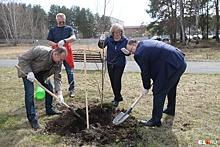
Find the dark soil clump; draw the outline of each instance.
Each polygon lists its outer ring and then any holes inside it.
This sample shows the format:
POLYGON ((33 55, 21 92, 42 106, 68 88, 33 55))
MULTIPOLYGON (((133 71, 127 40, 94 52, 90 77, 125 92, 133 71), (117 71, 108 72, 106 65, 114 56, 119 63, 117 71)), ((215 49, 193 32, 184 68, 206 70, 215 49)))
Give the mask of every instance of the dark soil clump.
MULTIPOLYGON (((136 146, 138 142, 142 139, 141 135, 138 132, 138 121, 133 116, 129 116, 124 122, 117 125, 114 125, 112 121, 120 112, 125 112, 125 110, 117 110, 109 104, 102 104, 102 109, 100 105, 94 106, 89 107, 89 129, 87 129, 87 124, 78 118, 73 115, 71 111, 64 111, 63 114, 50 120, 46 125, 45 132, 59 135, 65 138, 67 144, 72 145, 79 146, 88 145, 103 146, 109 144, 115 144, 119 143, 124 146, 136 146)), ((76 110, 76 112, 82 116, 86 121, 85 108, 76 110)))

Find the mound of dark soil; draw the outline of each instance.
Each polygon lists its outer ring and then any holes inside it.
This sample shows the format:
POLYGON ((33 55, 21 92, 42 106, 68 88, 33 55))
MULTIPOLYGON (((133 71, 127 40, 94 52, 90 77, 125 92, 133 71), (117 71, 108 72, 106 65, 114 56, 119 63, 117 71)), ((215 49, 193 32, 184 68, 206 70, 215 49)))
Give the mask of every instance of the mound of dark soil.
MULTIPOLYGON (((89 145, 102 146, 106 144, 110 144, 115 143, 116 145, 119 141, 121 145, 126 146, 136 146, 137 142, 141 140, 141 136, 137 133, 138 121, 133 116, 129 116, 124 122, 117 125, 114 125, 112 121, 120 112, 125 112, 125 110, 117 110, 108 104, 103 104, 102 108, 99 106, 93 106, 89 107, 89 128, 87 128, 87 124, 78 118, 73 116, 75 115, 69 111, 62 112, 64 113, 58 117, 56 117, 49 121, 46 126, 45 131, 52 134, 54 133, 61 136, 65 136, 65 140, 67 141, 67 144, 79 146, 85 145, 89 145)), ((75 111, 83 117, 86 118, 85 113, 85 108, 83 109, 79 109, 75 111)))

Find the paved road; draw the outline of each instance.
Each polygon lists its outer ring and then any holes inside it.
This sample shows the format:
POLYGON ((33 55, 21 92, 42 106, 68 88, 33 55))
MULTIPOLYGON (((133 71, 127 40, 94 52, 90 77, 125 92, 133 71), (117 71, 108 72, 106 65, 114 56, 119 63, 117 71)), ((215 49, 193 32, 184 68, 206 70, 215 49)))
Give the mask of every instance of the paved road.
MULTIPOLYGON (((220 61, 218 62, 187 62, 187 68, 185 73, 203 74, 220 74, 220 61)), ((17 59, 0 59, 0 67, 14 67, 16 64, 17 66, 18 61, 17 59)), ((127 61, 127 64, 125 68, 125 72, 140 72, 140 70, 138 66, 135 61, 127 61)), ((94 63, 87 63, 86 65, 86 69, 89 70, 101 70, 102 68, 101 63, 96 64, 94 63)), ((79 62, 75 62, 75 69, 78 70, 84 70, 84 63, 79 62)))

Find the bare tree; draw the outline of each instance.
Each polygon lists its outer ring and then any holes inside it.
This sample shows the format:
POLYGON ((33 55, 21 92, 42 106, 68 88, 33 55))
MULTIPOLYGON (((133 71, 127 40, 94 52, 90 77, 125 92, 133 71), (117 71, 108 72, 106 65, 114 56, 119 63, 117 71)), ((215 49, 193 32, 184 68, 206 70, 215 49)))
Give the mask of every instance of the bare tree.
POLYGON ((180 14, 180 22, 181 30, 182 34, 181 32, 182 36, 182 45, 185 46, 186 45, 185 36, 185 31, 184 18, 184 14, 183 1, 181 0, 179 0, 180 14))
POLYGON ((196 39, 196 43, 197 45, 199 43, 198 38, 199 40, 198 33, 198 29, 199 15, 199 10, 200 6, 199 8, 200 4, 200 0, 194 0, 194 6, 196 17, 196 37, 197 35, 196 39))
POLYGON ((0 12, 0 17, 3 22, 4 25, 0 27, 6 39, 6 41, 9 45, 10 41, 9 39, 13 40, 12 41, 13 45, 17 45, 19 38, 21 38, 25 28, 25 21, 23 21, 22 17, 23 13, 23 9, 19 4, 12 2, 9 3, 1 3, 0 12))
POLYGON ((219 36, 219 0, 217 0, 215 1, 216 13, 216 40, 219 44, 220 41, 219 36))

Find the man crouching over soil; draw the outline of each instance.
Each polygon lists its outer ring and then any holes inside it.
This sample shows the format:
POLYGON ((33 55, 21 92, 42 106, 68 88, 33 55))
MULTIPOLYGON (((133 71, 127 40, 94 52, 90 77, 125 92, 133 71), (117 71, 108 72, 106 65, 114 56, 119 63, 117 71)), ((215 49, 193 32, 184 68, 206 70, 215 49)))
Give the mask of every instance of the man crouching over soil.
MULTIPOLYGON (((18 64, 23 71, 27 74, 27 76, 18 71, 18 77, 22 79, 24 84, 25 96, 25 101, 26 111, 27 117, 30 123, 32 128, 37 129, 41 128, 37 118, 34 103, 34 86, 33 81, 34 83, 35 78, 46 88, 50 91, 53 92, 53 86, 51 82, 49 77, 53 74, 54 74, 54 80, 55 90, 58 96, 59 100, 58 102, 60 103, 64 102, 63 95, 62 96, 61 77, 62 63, 65 59, 66 58, 68 53, 64 47, 59 47, 54 50, 48 47, 44 46, 38 46, 29 50, 23 54, 18 58, 19 62, 18 64)), ((51 95, 46 92, 45 101, 46 114, 49 115, 61 114, 61 112, 59 112, 53 109, 53 104, 52 106, 53 98, 51 95)))

